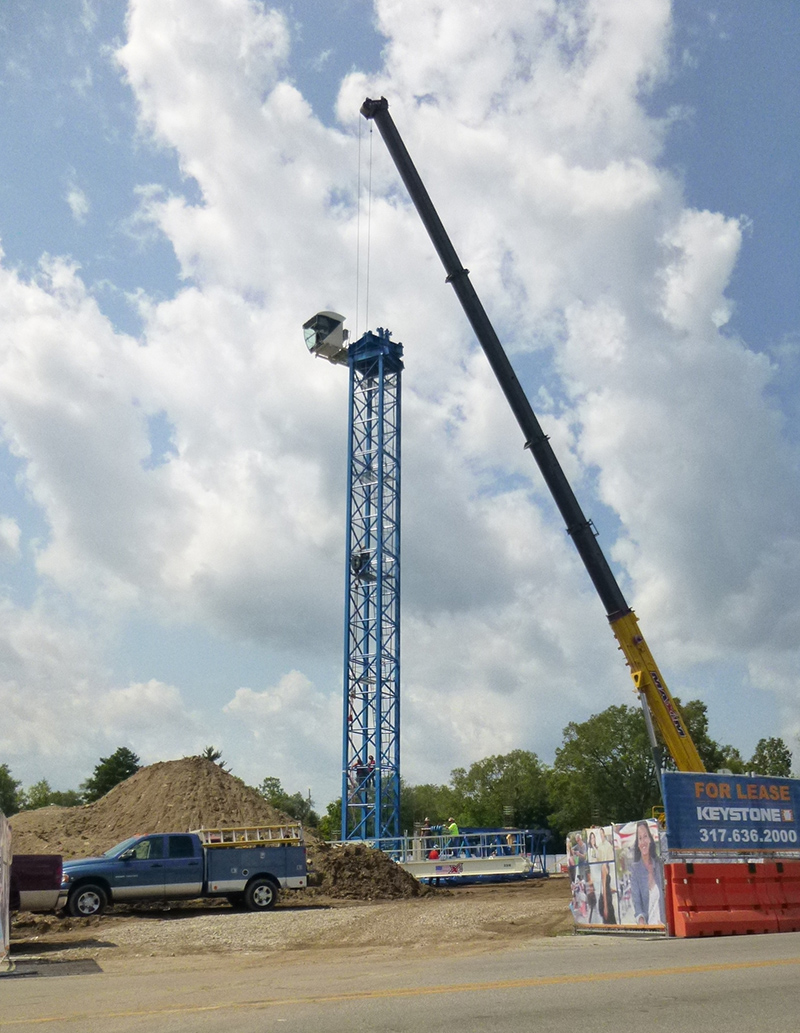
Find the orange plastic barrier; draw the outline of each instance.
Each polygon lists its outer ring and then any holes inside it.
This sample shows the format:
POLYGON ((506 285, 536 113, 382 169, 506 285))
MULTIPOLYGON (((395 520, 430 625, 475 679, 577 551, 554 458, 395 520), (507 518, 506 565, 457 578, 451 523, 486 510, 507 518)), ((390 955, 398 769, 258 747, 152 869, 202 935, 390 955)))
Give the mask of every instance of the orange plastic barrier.
POLYGON ((665 866, 667 904, 667 920, 670 933, 677 937, 696 937, 790 931, 800 931, 800 862, 778 862, 761 863, 701 863, 669 864, 665 866))
POLYGON ((778 870, 777 884, 781 895, 780 905, 776 910, 780 931, 800 931, 800 863, 777 862, 775 866, 778 870))

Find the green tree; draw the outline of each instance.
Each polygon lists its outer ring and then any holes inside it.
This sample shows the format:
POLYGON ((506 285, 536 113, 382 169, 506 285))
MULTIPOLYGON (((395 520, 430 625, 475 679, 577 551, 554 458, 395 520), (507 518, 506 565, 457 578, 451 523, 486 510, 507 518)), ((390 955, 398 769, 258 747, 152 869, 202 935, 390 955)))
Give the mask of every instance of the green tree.
POLYGON ((62 791, 52 790, 49 783, 45 778, 30 787, 22 793, 21 810, 33 810, 53 805, 67 807, 76 806, 82 804, 82 796, 78 791, 72 790, 62 791))
POLYGON ((24 791, 22 809, 27 810, 39 809, 49 805, 52 792, 49 782, 44 778, 24 791))
POLYGON ((341 796, 335 800, 328 803, 325 814, 320 818, 318 826, 318 832, 323 839, 328 841, 339 840, 341 836, 342 806, 341 796))
POLYGON ((113 754, 106 758, 101 758, 91 777, 81 784, 84 802, 91 803, 101 798, 115 786, 133 775, 140 767, 139 757, 126 747, 119 747, 113 754))
POLYGON ((472 764, 468 770, 460 768, 451 772, 451 784, 460 804, 459 810, 462 823, 468 826, 491 827, 513 825, 523 828, 547 827, 550 807, 547 772, 535 754, 524 750, 515 750, 508 754, 492 756, 472 764))
POLYGON ((761 738, 756 747, 754 754, 749 763, 748 769, 759 775, 781 777, 787 777, 791 775, 792 759, 792 754, 782 738, 761 738))
MULTIPOLYGON (((744 771, 746 766, 738 750, 734 746, 721 744, 712 739, 709 733, 709 724, 706 704, 699 700, 691 700, 684 704, 675 696, 674 701, 683 717, 689 732, 707 771, 716 772, 724 769, 737 773, 744 771)), ((665 757, 664 767, 674 768, 669 757, 665 757)))
POLYGON ((412 786, 401 779, 400 800, 400 824, 402 832, 412 832, 415 824, 420 824, 427 818, 434 825, 443 823, 450 815, 461 820, 461 812, 462 800, 451 786, 428 784, 412 786))
POLYGON ((222 752, 212 745, 208 745, 204 749, 198 756, 203 759, 216 763, 221 769, 226 771, 229 770, 226 762, 222 760, 222 752))
POLYGON ((257 788, 259 793, 274 806, 278 806, 275 802, 277 799, 282 798, 286 795, 283 789, 280 779, 274 776, 266 776, 257 788))
POLYGON ((7 818, 14 814, 20 809, 21 797, 20 791, 21 787, 21 783, 13 778, 7 764, 0 764, 0 810, 7 818))
POLYGON ((257 788, 258 792, 275 808, 287 814, 303 824, 313 827, 318 826, 320 820, 319 816, 313 809, 313 801, 310 796, 305 797, 299 792, 288 794, 283 788, 279 779, 273 776, 267 776, 257 788))
POLYGON ((564 730, 563 742, 557 751, 549 785, 554 810, 550 817, 551 825, 563 834, 592 824, 634 820, 646 816, 660 800, 653 759, 642 712, 640 707, 622 705, 610 707, 582 723, 571 722, 564 730))
POLYGON ((523 750, 517 750, 505 755, 492 756, 471 765, 469 769, 457 768, 452 771, 449 785, 426 784, 414 786, 401 780, 400 805, 401 832, 410 832, 427 818, 432 825, 442 824, 452 815, 461 826, 493 827, 513 824, 519 827, 548 827, 549 798, 547 769, 534 754, 523 750))
POLYGON ((83 798, 81 793, 77 790, 63 790, 65 791, 54 790, 51 795, 50 804, 62 807, 69 807, 78 806, 83 803, 83 798))

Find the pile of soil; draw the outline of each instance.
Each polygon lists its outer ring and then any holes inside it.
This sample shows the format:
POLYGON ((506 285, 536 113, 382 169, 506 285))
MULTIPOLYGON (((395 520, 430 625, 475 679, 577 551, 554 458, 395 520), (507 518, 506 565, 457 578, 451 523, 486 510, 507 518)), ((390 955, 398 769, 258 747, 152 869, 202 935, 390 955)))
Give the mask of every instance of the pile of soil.
POLYGON ((384 900, 414 897, 430 891, 411 875, 392 861, 387 855, 359 843, 333 844, 320 843, 309 851, 311 862, 315 871, 314 892, 327 897, 344 899, 384 900))
POLYGON ((204 827, 280 824, 292 820, 271 806, 257 791, 212 762, 197 756, 180 760, 157 763, 141 769, 93 804, 75 807, 49 807, 16 814, 11 820, 14 853, 57 853, 68 859, 98 855, 128 837, 154 832, 182 832, 204 827))
MULTIPOLYGON (((141 769, 93 804, 68 808, 54 806, 16 814, 11 820, 13 849, 16 854, 38 853, 61 854, 65 860, 98 855, 128 837, 154 832, 182 832, 204 827, 282 824, 293 820, 273 807, 255 790, 211 761, 195 757, 157 763, 141 769)), ((384 900, 417 896, 424 887, 385 855, 356 843, 330 847, 306 832, 311 893, 338 899, 384 900)))

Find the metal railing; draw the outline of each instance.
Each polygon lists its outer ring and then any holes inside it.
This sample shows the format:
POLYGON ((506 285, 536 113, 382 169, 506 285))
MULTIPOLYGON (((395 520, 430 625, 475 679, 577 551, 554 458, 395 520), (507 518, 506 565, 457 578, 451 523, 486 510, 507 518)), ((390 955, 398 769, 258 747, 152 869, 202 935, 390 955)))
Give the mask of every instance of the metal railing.
POLYGON ((461 859, 494 859, 504 857, 527 857, 532 866, 542 872, 546 871, 545 833, 540 830, 525 830, 500 828, 475 830, 476 829, 459 830, 458 835, 452 835, 436 827, 410 836, 362 840, 366 846, 380 850, 398 863, 405 864, 413 862, 461 859))

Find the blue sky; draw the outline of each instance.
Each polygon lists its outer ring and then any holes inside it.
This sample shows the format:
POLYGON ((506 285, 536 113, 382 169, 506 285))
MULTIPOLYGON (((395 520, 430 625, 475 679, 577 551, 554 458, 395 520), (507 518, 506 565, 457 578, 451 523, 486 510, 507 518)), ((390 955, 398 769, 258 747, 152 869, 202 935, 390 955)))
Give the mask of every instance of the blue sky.
POLYGON ((216 745, 249 783, 273 774, 323 805, 338 791, 344 531, 346 376, 304 354, 300 326, 316 309, 335 308, 364 330, 366 193, 359 219, 356 186, 371 179, 370 324, 389 326, 405 346, 403 551, 403 776, 410 782, 445 781, 453 767, 522 746, 551 761, 565 724, 634 697, 602 612, 410 206, 379 140, 357 116, 363 96, 387 95, 396 121, 613 565, 674 694, 708 702, 712 733, 750 753, 759 737, 779 734, 800 749, 798 519, 798 74, 799 13, 794 3, 514 0, 496 12, 470 0, 339 0, 268 5, 246 0, 13 0, 0 10, 0 246, 0 423, 0 596, 6 619, 0 635, 0 757, 23 782, 75 787, 109 751, 127 744, 149 763, 216 745))
POLYGON ((683 173, 687 203, 744 216, 750 221, 746 247, 742 249, 730 284, 737 304, 730 326, 755 346, 771 349, 786 338, 796 337, 800 316, 800 300, 796 289, 800 275, 796 231, 800 220, 800 192, 797 188, 798 170, 797 114, 800 103, 800 81, 795 60, 800 42, 800 18, 794 4, 777 0, 757 7, 740 1, 715 4, 677 2, 676 51, 686 49, 691 56, 671 83, 656 93, 658 104, 685 106, 690 112, 667 137, 666 161, 683 173))

